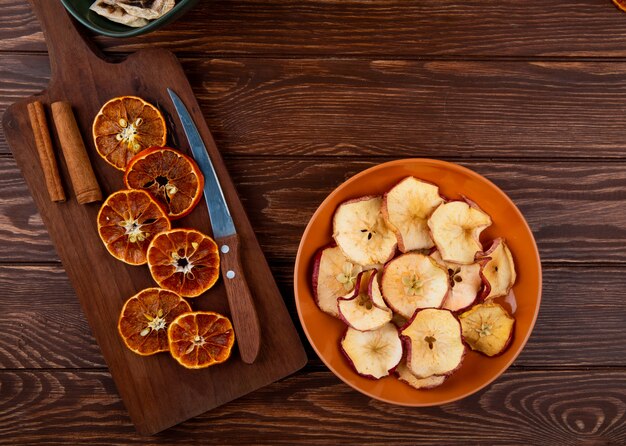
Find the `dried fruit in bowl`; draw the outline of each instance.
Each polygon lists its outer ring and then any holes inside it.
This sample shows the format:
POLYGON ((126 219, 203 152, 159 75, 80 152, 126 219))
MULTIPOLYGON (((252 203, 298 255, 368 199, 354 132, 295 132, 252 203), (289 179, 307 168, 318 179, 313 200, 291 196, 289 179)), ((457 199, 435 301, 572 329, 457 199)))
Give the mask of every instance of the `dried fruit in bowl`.
POLYGON ((479 254, 478 259, 484 259, 484 265, 482 273, 491 288, 488 293, 484 299, 488 299, 507 295, 514 284, 516 280, 516 274, 514 262, 511 252, 502 237, 494 240, 490 248, 485 252, 479 254))
POLYGON ((398 241, 398 249, 403 252, 431 248, 434 244, 427 223, 428 219, 437 207, 443 202, 443 198, 439 195, 439 190, 437 186, 411 176, 404 179, 391 189, 384 195, 383 214, 387 222, 396 234, 398 241))
POLYGON ((424 389, 422 390, 430 389, 437 387, 444 383, 447 377, 446 375, 434 375, 424 378, 419 378, 413 374, 407 366, 404 359, 396 368, 395 372, 399 380, 407 384, 416 389, 424 389))
POLYGON ((365 331, 377 329, 390 322, 393 316, 392 311, 388 308, 383 299, 380 290, 378 282, 378 273, 375 269, 362 272, 357 280, 357 284, 352 294, 339 298, 337 301, 338 308, 341 319, 348 325, 356 330, 365 331))
POLYGON ((369 378, 378 379, 389 375, 401 360, 403 352, 402 343, 398 335, 397 329, 393 324, 389 323, 375 330, 367 331, 359 331, 349 327, 340 342, 341 349, 349 361, 351 365, 359 375, 369 378))
POLYGON ((397 244, 396 236, 384 220, 381 210, 382 206, 382 198, 378 196, 366 196, 344 202, 337 209, 333 217, 333 237, 339 247, 350 260, 359 265, 367 266, 385 263, 395 255, 397 244))
POLYGON ((449 375, 461 366, 465 353, 465 347, 462 340, 460 323, 449 310, 425 309, 417 312, 405 327, 401 329, 400 333, 407 346, 407 367, 417 378, 425 378, 435 375, 449 375))
POLYGON ((462 314, 459 318, 462 328, 463 338, 472 349, 480 352, 488 356, 493 356, 503 353, 509 345, 513 336, 513 330, 515 321, 502 306, 496 303, 489 302, 474 306, 468 311, 462 314))
POLYGON ((339 317, 337 305, 337 299, 351 292, 355 287, 357 277, 362 270, 362 266, 352 263, 343 253, 339 247, 335 246, 328 246, 319 250, 316 254, 313 267, 312 281, 314 298, 319 308, 326 313, 334 317, 339 317))
POLYGON ((516 280, 512 254, 502 239, 496 239, 486 253, 480 240, 482 232, 492 224, 491 217, 470 199, 446 201, 436 185, 411 176, 405 177, 383 195, 367 195, 341 203, 333 215, 333 238, 336 244, 319 249, 313 260, 312 284, 315 301, 321 310, 343 321, 348 327, 339 343, 341 350, 357 374, 367 378, 378 379, 394 373, 397 379, 416 389, 426 390, 444 385, 447 378, 462 366, 468 346, 490 357, 501 352, 510 344, 514 319, 501 307, 488 301, 478 306, 475 302, 507 295, 516 280))
POLYGON ((435 260, 422 254, 411 252, 397 257, 388 263, 384 269, 381 282, 382 294, 389 307, 395 312, 408 319, 419 309, 441 306, 449 291, 448 273, 435 260))
POLYGON ((431 257, 447 270, 449 278, 450 291, 443 304, 443 308, 456 312, 469 307, 475 302, 479 295, 484 283, 481 273, 482 267, 479 262, 473 263, 469 265, 458 264, 443 261, 438 251, 431 253, 431 257))
POLYGON ((428 225, 431 231, 432 237, 444 261, 462 264, 470 264, 474 262, 475 256, 482 248, 479 238, 482 231, 491 225, 491 218, 476 205, 472 202, 460 201, 451 201, 440 206, 435 210, 428 221, 428 225))

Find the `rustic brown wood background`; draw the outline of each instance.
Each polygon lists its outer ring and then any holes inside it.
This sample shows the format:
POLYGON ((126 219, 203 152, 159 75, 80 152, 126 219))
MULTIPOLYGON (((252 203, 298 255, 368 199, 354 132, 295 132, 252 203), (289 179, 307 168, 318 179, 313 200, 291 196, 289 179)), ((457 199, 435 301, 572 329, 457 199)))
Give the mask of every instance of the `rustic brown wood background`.
MULTIPOLYGON (((488 388, 462 401, 436 408, 414 409, 391 406, 360 395, 333 376, 308 347, 309 365, 300 373, 149 439, 136 435, 2 133, 0 133, 0 444, 117 444, 122 443, 307 444, 626 444, 626 17, 607 0, 210 0, 206 0, 178 22, 148 36, 119 41, 100 37, 94 40, 108 55, 123 56, 140 48, 156 46, 172 49, 181 59, 294 319, 292 267, 300 236, 313 210, 334 187, 356 172, 380 162, 396 158, 423 156, 458 162, 488 177, 512 197, 525 215, 537 238, 544 266, 544 295, 538 323, 527 347, 509 371, 488 388)), ((45 88, 50 72, 43 35, 25 0, 0 0, 0 114, 10 103, 45 88)))

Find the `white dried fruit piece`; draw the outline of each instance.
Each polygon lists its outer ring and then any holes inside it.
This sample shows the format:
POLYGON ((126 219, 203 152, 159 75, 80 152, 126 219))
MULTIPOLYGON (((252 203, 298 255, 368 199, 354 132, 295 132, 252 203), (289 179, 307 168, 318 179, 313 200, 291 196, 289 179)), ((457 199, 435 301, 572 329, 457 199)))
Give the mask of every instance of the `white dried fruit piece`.
POLYGON ((438 251, 434 251, 431 256, 434 260, 446 269, 449 279, 450 291, 441 307, 455 312, 460 311, 472 305, 477 299, 483 284, 483 280, 481 274, 481 266, 478 262, 468 265, 457 264, 443 261, 438 251))
POLYGON ((385 263, 395 255, 397 244, 396 236, 385 222, 381 212, 382 198, 378 196, 366 196, 342 203, 337 209, 333 218, 333 237, 339 247, 353 263, 366 266, 385 263))
POLYGON ((393 314, 383 301, 378 284, 377 274, 377 270, 370 270, 361 273, 357 281, 357 285, 352 294, 338 299, 337 303, 340 316, 343 321, 351 327, 357 330, 364 331, 377 329, 391 321, 393 314))
POLYGON ((88 8, 92 11, 114 22, 126 25, 132 27, 142 27, 148 24, 150 22, 143 18, 130 14, 124 9, 110 0, 97 0, 88 8))
POLYGON ((407 365, 410 371, 418 378, 425 378, 435 375, 449 375, 461 366, 465 352, 465 347, 462 341, 460 323, 449 310, 429 309, 417 311, 406 327, 401 330, 401 335, 407 344, 407 365))
POLYGON ((407 384, 416 389, 420 389, 425 390, 440 386, 446 380, 447 376, 445 375, 435 375, 424 378, 419 378, 414 375, 407 366, 405 361, 402 361, 395 370, 395 372, 399 380, 407 384))
POLYGON ((382 308, 388 308, 384 300, 380 287, 380 278, 382 274, 378 271, 376 271, 376 274, 372 274, 369 282, 368 289, 368 293, 374 304, 382 308))
POLYGON ((437 308, 441 306, 449 290, 448 275, 444 268, 437 264, 434 259, 419 253, 408 253, 395 258, 385 266, 381 282, 382 293, 386 303, 393 311, 408 319, 414 314, 417 309, 430 308, 437 308))
POLYGON ((490 286, 490 290, 485 299, 494 298, 507 295, 514 284, 516 280, 516 273, 512 255, 503 238, 495 239, 488 251, 479 254, 476 258, 486 260, 482 272, 484 277, 490 286))
POLYGON ((462 328, 463 338, 472 349, 480 352, 488 356, 493 356, 503 353, 509 345, 513 336, 513 329, 515 320, 501 305, 491 302, 480 304, 473 307, 468 311, 462 314, 459 318, 462 328))
POLYGON ((427 224, 427 220, 438 206, 443 203, 443 199, 439 194, 439 190, 437 186, 415 178, 411 176, 404 179, 385 194, 382 212, 387 222, 396 234, 398 241, 398 249, 403 252, 431 248, 434 244, 427 224))
POLYGON ((314 260, 312 282, 315 301, 320 309, 326 313, 334 317, 339 317, 337 302, 338 298, 345 295, 354 289, 357 277, 362 270, 360 265, 355 264, 346 258, 342 251, 337 246, 320 249, 317 253, 314 260))
POLYGON ((453 201, 440 205, 433 213, 428 221, 432 237, 444 261, 462 264, 469 264, 473 263, 476 255, 482 248, 479 238, 482 231, 491 225, 492 221, 489 215, 484 212, 473 203, 464 201, 453 201))
POLYGON ((168 13, 175 5, 175 0, 106 0, 124 9, 127 13, 137 17, 149 20, 154 20, 168 13))
POLYGON ((348 359, 350 364, 359 375, 374 379, 379 379, 389 375, 398 364, 402 358, 403 352, 402 343, 399 337, 397 329, 394 325, 388 323, 377 329, 369 331, 359 331, 349 327, 340 342, 340 348, 348 359))

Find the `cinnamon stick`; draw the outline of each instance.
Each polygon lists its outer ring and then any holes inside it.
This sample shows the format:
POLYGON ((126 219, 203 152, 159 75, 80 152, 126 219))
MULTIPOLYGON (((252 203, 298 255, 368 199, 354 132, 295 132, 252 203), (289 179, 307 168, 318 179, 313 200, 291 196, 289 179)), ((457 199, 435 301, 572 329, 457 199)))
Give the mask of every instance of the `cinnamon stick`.
POLYGON ((42 102, 36 101, 27 105, 29 117, 35 140, 35 144, 37 149, 47 188, 51 201, 56 202, 64 202, 66 199, 61 180, 53 148, 50 134, 42 102))
POLYGON ((72 184, 78 203, 84 204, 102 200, 102 193, 92 167, 82 138, 71 107, 70 103, 60 101, 52 104, 52 114, 62 150, 67 166, 72 184))

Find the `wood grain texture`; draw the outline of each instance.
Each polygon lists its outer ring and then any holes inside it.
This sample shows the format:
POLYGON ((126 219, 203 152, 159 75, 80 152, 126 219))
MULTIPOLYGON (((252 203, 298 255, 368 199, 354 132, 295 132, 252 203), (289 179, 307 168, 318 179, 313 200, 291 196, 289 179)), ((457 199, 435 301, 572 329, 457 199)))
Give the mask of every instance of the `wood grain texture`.
MULTIPOLYGON (((623 247, 626 242, 626 209, 622 206, 626 195, 626 167, 624 163, 578 163, 560 162, 536 163, 462 160, 461 164, 487 177, 509 195, 521 210, 528 222, 538 243, 541 257, 544 262, 624 263, 623 247)), ((268 258, 293 258, 305 227, 312 214, 331 191, 354 174, 385 160, 356 161, 348 160, 263 160, 232 159, 227 163, 254 224, 268 258)))
MULTIPOLYGON (((359 156, 497 158, 588 158, 592 156, 625 159, 622 107, 626 100, 626 62, 424 61, 369 59, 190 59, 182 62, 208 124, 224 156, 238 155, 359 156)), ((50 75, 46 55, 6 55, 1 55, 0 112, 10 103, 44 87, 50 75)), ((0 138, 0 150, 6 152, 4 140, 0 138)))
POLYGON ((2 311, 0 315, 0 331, 2 335, 0 343, 0 369, 31 368, 84 368, 107 367, 80 307, 79 302, 61 265, 21 265, 17 266, 3 265, 0 268, 0 290, 2 290, 2 311))
MULTIPOLYGON (((626 22, 623 15, 608 1, 598 0, 505 0, 494 2, 479 0, 422 0, 414 2, 399 0, 268 0, 205 0, 180 20, 158 32, 131 39, 98 38, 98 43, 111 51, 133 51, 154 44, 182 53, 266 55, 391 55, 404 57, 433 56, 470 56, 496 57, 581 56, 606 57, 625 56, 626 22)), ((0 51, 45 51, 45 45, 38 25, 24 0, 1 0, 0 7, 4 11, 0 21, 0 51)))
MULTIPOLYGON (((331 190, 357 171, 388 159, 422 156, 452 160, 486 175, 514 199, 528 220, 536 236, 544 264, 544 294, 539 319, 526 348, 508 372, 478 395, 441 408, 411 409, 391 406, 366 398, 334 378, 305 342, 310 361, 303 372, 148 439, 136 434, 46 230, 0 130, 0 444, 324 444, 441 444, 626 445, 626 315, 624 311, 626 223, 626 152, 623 111, 626 100, 626 17, 607 0, 417 0, 205 0, 179 21, 158 32, 131 39, 95 38, 107 55, 118 58, 138 49, 156 46, 177 52, 250 218, 292 318, 296 320, 292 288, 293 260, 302 231, 312 213, 331 190)), ((51 73, 43 34, 26 0, 0 0, 0 115, 8 105, 45 88, 51 73)))
MULTIPOLYGON (((544 263, 626 263, 626 253, 623 248, 626 243, 626 209, 623 205, 626 195, 626 164, 622 162, 601 163, 555 162, 548 163, 469 161, 461 160, 461 164, 486 176, 506 192, 522 211, 534 232, 544 263)), ((314 211, 331 191, 349 177, 386 159, 372 159, 365 161, 251 158, 235 158, 225 161, 266 256, 271 261, 293 261, 303 231, 314 211)), ((0 240, 5 248, 4 261, 56 261, 57 257, 29 193, 13 160, 5 158, 0 160, 0 198, 8 205, 0 207, 0 240)))
MULTIPOLYGON (((544 269, 544 290, 539 318, 529 342, 513 367, 626 367, 626 356, 621 353, 626 342, 626 313, 623 309, 623 300, 626 278, 622 268, 551 267, 544 269)), ((86 323, 75 295, 60 266, 20 265, 0 265, 0 290, 10 291, 2 300, 3 311, 0 315, 0 368, 81 368, 104 367, 103 359, 86 323)), ((292 318, 299 325, 293 297, 293 267, 291 263, 280 265, 274 263, 273 272, 292 318)), ((306 347, 310 365, 322 364, 298 328, 306 347)))
POLYGON ((29 444, 55 444, 63 443, 99 445, 117 444, 122 437, 127 444, 175 444, 184 438, 185 444, 266 444, 273 445, 314 444, 318 445, 339 444, 411 445, 418 444, 509 445, 513 444, 594 445, 616 445, 626 443, 626 372, 622 370, 596 370, 592 371, 509 371, 486 389, 462 401, 435 408, 403 408, 372 400, 356 392, 328 372, 312 372, 288 378, 166 431, 148 440, 134 433, 108 373, 100 371, 1 371, 0 375, 3 385, 0 395, 0 444, 12 445, 14 436, 29 444))
POLYGON ((29 192, 24 179, 12 158, 0 158, 0 244, 2 245, 4 261, 22 262, 59 261, 45 226, 29 192))

